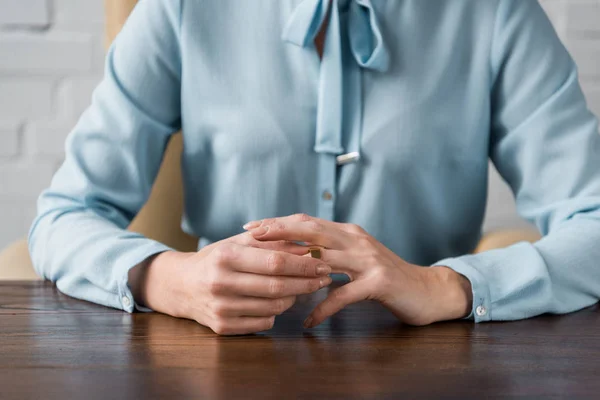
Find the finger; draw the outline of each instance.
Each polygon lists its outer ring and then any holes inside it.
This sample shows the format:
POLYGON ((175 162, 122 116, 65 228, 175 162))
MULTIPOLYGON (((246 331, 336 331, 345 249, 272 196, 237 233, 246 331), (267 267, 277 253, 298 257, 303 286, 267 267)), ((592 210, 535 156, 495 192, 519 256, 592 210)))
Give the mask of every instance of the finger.
POLYGON ((275 316, 269 317, 237 317, 217 320, 211 324, 210 328, 218 335, 242 335, 255 333, 265 331, 270 329, 274 326, 275 316))
MULTIPOLYGON (((320 254, 320 261, 327 265, 332 269, 332 273, 342 273, 348 275, 352 281, 354 276, 364 271, 367 266, 365 262, 363 262, 361 257, 355 255, 348 251, 343 251, 331 249, 321 249, 320 254)), ((310 254, 306 254, 305 257, 310 257, 310 254)))
POLYGON ((334 225, 317 219, 313 219, 306 221, 296 221, 288 217, 274 219, 273 221, 264 221, 262 225, 249 231, 255 239, 262 241, 270 241, 279 240, 307 242, 328 248, 343 249, 350 244, 352 238, 350 234, 334 225))
POLYGON ((243 233, 233 236, 205 247, 205 249, 223 243, 231 243, 259 248, 283 251, 293 254, 302 255, 306 252, 306 247, 296 243, 288 241, 268 241, 268 242, 256 240, 249 232, 243 232, 243 233))
POLYGON ((298 213, 282 217, 268 218, 260 220, 257 220, 246 223, 243 227, 244 229, 249 230, 260 226, 266 224, 271 224, 277 222, 300 222, 317 221, 322 223, 328 225, 335 227, 343 224, 336 222, 314 217, 304 213, 298 213))
POLYGON ((273 299, 312 293, 330 284, 332 280, 327 276, 316 278, 277 277, 246 273, 233 273, 229 279, 222 283, 223 293, 232 293, 243 296, 248 296, 273 299))
POLYGON ((264 249, 271 250, 279 251, 291 254, 300 255, 306 254, 307 250, 306 246, 298 244, 293 242, 287 241, 260 241, 254 238, 250 232, 245 233, 249 238, 247 245, 248 246, 264 249))
POLYGON ((309 258, 283 252, 236 245, 231 245, 230 248, 223 248, 215 255, 222 264, 235 271, 249 273, 273 276, 312 277, 324 276, 331 273, 331 268, 321 261, 317 259, 309 258))
POLYGON ((267 317, 279 315, 292 307, 296 300, 296 296, 290 296, 276 299, 270 299, 246 297, 238 297, 221 299, 213 301, 210 305, 212 312, 216 318, 246 317, 267 317))
POLYGON ((304 322, 304 326, 307 328, 311 328, 316 326, 348 305, 367 299, 368 291, 365 284, 359 280, 354 282, 351 282, 332 291, 329 294, 325 300, 318 305, 304 322))

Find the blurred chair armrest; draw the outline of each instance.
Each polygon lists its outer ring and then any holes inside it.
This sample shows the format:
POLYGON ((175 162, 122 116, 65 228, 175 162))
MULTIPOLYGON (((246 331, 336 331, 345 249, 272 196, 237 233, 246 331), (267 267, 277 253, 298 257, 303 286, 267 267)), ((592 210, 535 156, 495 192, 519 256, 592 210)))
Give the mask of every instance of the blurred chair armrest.
POLYGON ((532 243, 537 241, 541 238, 540 234, 532 229, 514 229, 510 230, 500 230, 491 232, 484 234, 474 252, 476 254, 495 249, 504 248, 523 241, 532 243))
POLYGON ((27 241, 24 239, 14 243, 0 252, 0 280, 39 280, 41 279, 34 270, 28 250, 27 241))

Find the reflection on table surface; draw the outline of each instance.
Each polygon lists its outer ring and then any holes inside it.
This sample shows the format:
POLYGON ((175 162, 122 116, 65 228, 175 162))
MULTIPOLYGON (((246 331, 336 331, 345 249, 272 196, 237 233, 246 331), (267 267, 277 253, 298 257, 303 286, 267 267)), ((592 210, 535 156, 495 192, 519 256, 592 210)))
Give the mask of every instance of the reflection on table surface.
POLYGON ((574 314, 559 317, 547 316, 521 322, 474 324, 469 321, 441 323, 425 327, 405 326, 378 304, 366 302, 350 306, 322 325, 312 330, 302 329, 302 321, 326 294, 326 289, 314 296, 303 297, 290 311, 279 317, 273 330, 257 335, 234 337, 219 337, 197 323, 157 314, 128 314, 68 298, 46 283, 0 284, 0 388, 8 388, 7 398, 67 396, 93 398, 155 398, 173 396, 196 398, 313 398, 317 397, 344 398, 482 397, 491 395, 562 396, 586 396, 600 390, 597 377, 600 370, 600 308, 596 306, 574 314))

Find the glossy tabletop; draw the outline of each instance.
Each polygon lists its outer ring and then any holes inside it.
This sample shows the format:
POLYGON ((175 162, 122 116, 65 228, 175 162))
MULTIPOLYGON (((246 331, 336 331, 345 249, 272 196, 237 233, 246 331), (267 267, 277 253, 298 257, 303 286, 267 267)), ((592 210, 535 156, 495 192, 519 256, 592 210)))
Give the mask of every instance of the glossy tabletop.
POLYGON ((467 321, 440 323, 425 327, 404 326, 378 304, 365 302, 351 306, 314 330, 302 329, 302 321, 327 291, 302 298, 292 309, 277 319, 274 329, 258 335, 220 338, 197 323, 153 313, 132 315, 63 296, 50 283, 0 282, 0 399, 138 399, 163 398, 235 399, 240 398, 279 399, 301 398, 378 399, 521 397, 600 398, 600 307, 596 306, 565 316, 545 316, 520 322, 475 324, 467 321))

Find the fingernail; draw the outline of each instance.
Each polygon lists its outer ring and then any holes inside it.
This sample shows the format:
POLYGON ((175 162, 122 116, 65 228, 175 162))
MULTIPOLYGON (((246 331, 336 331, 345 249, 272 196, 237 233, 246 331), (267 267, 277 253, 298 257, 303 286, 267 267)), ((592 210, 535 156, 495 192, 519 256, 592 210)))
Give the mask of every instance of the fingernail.
POLYGON ((265 226, 256 228, 250 230, 251 234, 255 237, 259 237, 264 235, 269 231, 269 227, 268 226, 265 226))
POLYGON ((327 275, 331 273, 331 268, 328 266, 324 264, 317 266, 316 271, 318 276, 319 275, 327 275))
POLYGON ((333 280, 329 277, 325 277, 325 278, 320 279, 320 287, 322 288, 329 285, 332 281, 333 280))
POLYGON ((258 227, 261 225, 262 221, 252 221, 250 222, 249 222, 244 225, 243 224, 243 229, 248 230, 258 227))
POLYGON ((313 320, 312 316, 308 316, 303 323, 304 328, 310 328, 312 325, 313 320))

